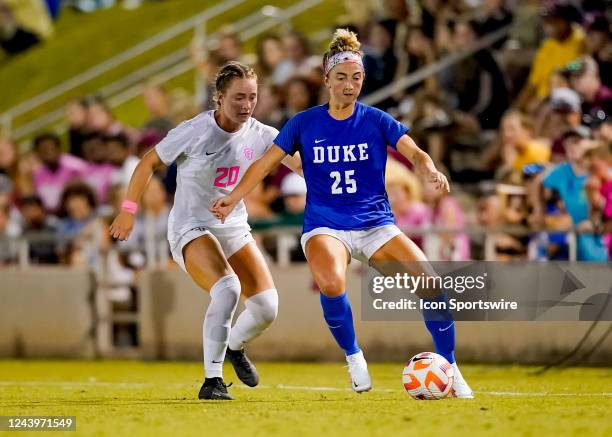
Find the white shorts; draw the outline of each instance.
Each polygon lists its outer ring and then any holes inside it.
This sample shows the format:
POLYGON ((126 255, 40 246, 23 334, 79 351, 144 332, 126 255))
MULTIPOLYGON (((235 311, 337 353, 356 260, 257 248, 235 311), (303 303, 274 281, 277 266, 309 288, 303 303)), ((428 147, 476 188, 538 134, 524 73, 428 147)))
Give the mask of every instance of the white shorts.
POLYGON ((185 263, 183 257, 183 249, 188 243, 201 236, 205 235, 209 235, 218 241, 226 258, 229 258, 248 243, 254 240, 250 232, 251 228, 248 224, 244 223, 236 226, 226 227, 205 226, 195 227, 179 236, 168 231, 168 239, 173 259, 186 272, 185 263))
POLYGON ((301 244, 305 255, 306 253, 306 244, 309 239, 316 235, 329 235, 338 239, 344 244, 350 256, 358 260, 368 263, 370 258, 386 243, 396 236, 403 233, 396 225, 391 224, 363 230, 337 230, 325 227, 316 228, 302 235, 301 240, 301 244))

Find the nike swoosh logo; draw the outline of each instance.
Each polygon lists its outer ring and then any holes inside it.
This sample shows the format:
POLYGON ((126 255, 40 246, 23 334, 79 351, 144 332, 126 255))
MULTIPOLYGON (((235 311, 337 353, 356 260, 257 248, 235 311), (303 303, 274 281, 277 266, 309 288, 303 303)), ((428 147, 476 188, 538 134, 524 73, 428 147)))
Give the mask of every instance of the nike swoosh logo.
POLYGON ((353 386, 356 388, 358 388, 358 384, 353 381, 353 386))
POLYGON ((325 139, 317 140, 316 139, 314 140, 315 144, 317 144, 321 142, 325 141, 325 139))
POLYGON ((328 325, 328 328, 333 329, 338 328, 342 326, 342 324, 338 324, 340 325, 334 326, 328 325))
POLYGON ((216 361, 212 360, 212 363, 219 364, 219 363, 223 363, 223 361, 216 361))
POLYGON ((444 328, 439 328, 439 331, 442 332, 446 331, 447 330, 454 325, 454 320, 451 324, 444 328))
POLYGON ((214 154, 218 152, 212 152, 208 153, 210 152, 205 152, 206 155, 209 156, 214 154))

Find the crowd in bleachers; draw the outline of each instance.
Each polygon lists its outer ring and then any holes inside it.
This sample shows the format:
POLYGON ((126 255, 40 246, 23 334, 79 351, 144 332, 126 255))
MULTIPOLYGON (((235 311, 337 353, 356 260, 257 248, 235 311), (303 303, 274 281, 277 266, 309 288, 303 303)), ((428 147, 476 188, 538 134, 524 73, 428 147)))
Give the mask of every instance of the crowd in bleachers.
MULTIPOLYGON (((409 163, 390 148, 386 187, 397 221, 434 260, 499 259, 569 259, 570 228, 579 232, 576 244, 578 260, 609 261, 612 220, 612 93, 610 11, 605 1, 555 2, 486 0, 386 0, 356 3, 346 0, 341 25, 357 32, 362 43, 366 73, 362 97, 367 97, 397 79, 477 44, 486 34, 509 27, 492 46, 477 49, 454 64, 399 92, 394 92, 374 103, 411 127, 411 135, 451 179, 451 194, 438 195, 414 173, 409 163), (485 243, 487 233, 494 245, 485 243)), ((175 124, 213 106, 211 85, 217 68, 231 59, 253 64, 258 74, 259 96, 254 116, 262 122, 280 128, 295 113, 327 100, 322 74, 320 41, 314 41, 295 31, 259 37, 254 53, 246 53, 239 38, 229 29, 223 29, 210 50, 195 42, 191 47, 193 63, 208 90, 197 106, 183 89, 168 90, 155 82, 146 85, 143 97, 150 119, 138 128, 121 123, 99 96, 73 100, 66 108, 67 134, 42 133, 33 140, 30 152, 20 155, 11 139, 0 139, 0 263, 14 262, 19 254, 2 235, 11 237, 53 233, 60 238, 55 242, 31 239, 30 262, 88 265, 98 249, 119 248, 118 266, 142 267, 145 219, 162 239, 175 185, 176 170, 172 165, 149 183, 134 236, 120 246, 107 237, 106 227, 116 212, 138 158, 157 143, 175 124)), ((256 229, 300 225, 306 194, 306 186, 282 166, 246 198, 250 221, 256 229)), ((298 244, 292 259, 303 259, 298 244)), ((261 241, 272 254, 277 247, 261 241)))

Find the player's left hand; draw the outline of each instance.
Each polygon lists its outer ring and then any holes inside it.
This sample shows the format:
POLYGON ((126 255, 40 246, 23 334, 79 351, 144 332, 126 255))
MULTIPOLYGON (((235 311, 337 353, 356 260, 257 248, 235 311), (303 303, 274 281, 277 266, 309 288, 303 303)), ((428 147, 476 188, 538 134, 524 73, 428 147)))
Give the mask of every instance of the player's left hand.
POLYGON ((437 171, 430 172, 427 178, 428 183, 434 184, 436 191, 440 191, 444 194, 450 192, 450 188, 448 180, 444 174, 436 170, 437 171))
POLYGON ((225 196, 214 201, 209 210, 213 215, 223 223, 227 217, 234 208, 237 202, 232 201, 230 196, 225 196))

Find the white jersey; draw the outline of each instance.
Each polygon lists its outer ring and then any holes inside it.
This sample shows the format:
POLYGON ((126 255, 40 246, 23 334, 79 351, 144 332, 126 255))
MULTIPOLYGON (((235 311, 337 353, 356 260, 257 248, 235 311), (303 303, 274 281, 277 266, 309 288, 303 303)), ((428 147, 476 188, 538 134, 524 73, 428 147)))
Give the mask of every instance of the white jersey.
POLYGON ((270 148, 279 130, 262 123, 251 117, 238 132, 230 133, 219 127, 211 110, 202 113, 190 120, 184 122, 171 131, 156 147, 156 151, 162 161, 167 165, 177 161, 177 187, 174 200, 174 205, 169 215, 168 228, 168 235, 177 238, 192 229, 199 227, 230 228, 247 224, 247 210, 242 200, 222 224, 209 210, 209 206, 217 199, 230 193, 243 176, 249 166, 270 148))

